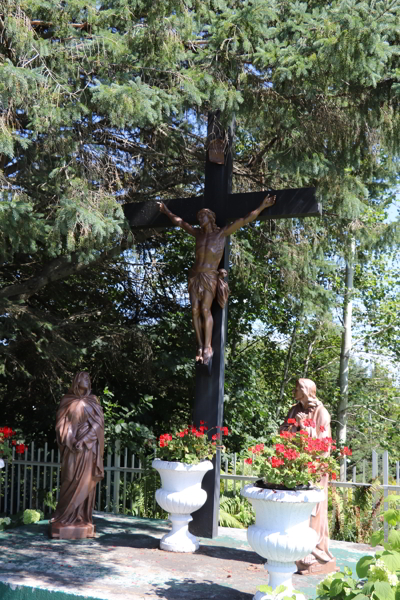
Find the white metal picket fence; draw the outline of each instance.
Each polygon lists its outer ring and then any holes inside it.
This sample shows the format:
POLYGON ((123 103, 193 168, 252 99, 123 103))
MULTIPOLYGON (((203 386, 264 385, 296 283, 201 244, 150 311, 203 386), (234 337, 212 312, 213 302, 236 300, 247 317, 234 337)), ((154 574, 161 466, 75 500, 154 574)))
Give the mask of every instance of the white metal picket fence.
MULTIPOLYGON (((27 508, 41 509, 46 516, 52 512, 49 501, 58 502, 60 482, 60 451, 48 450, 47 444, 41 449, 36 449, 33 442, 23 455, 16 455, 14 449, 13 460, 7 462, 4 468, 0 470, 0 513, 11 515, 27 508)), ((158 480, 158 475, 154 470, 144 468, 138 456, 125 449, 120 449, 118 442, 112 452, 105 451, 105 476, 101 484, 97 486, 96 510, 107 512, 127 514, 141 514, 141 508, 146 502, 154 505, 154 489, 158 480), (149 478, 144 476, 140 492, 142 500, 138 502, 136 497, 139 483, 144 474, 152 476, 154 485, 149 485, 149 478), (151 495, 147 493, 146 485, 152 488, 151 495)), ((369 482, 379 476, 384 497, 393 492, 400 492, 400 461, 390 461, 388 452, 379 455, 373 450, 370 462, 365 460, 360 464, 345 468, 345 476, 343 481, 333 481, 330 485, 343 488, 372 485, 369 482)), ((247 482, 258 480, 252 470, 252 466, 238 460, 237 454, 223 455, 221 463, 221 492, 230 490, 237 494, 247 482)))

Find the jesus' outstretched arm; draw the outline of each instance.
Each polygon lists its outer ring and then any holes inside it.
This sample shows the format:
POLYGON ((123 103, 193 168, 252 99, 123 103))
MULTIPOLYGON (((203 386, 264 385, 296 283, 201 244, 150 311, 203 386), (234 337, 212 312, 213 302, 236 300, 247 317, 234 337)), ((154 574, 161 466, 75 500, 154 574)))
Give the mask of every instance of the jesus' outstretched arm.
POLYGON ((196 229, 179 217, 170 211, 167 207, 163 202, 158 202, 160 212, 166 214, 174 225, 183 229, 192 236, 196 237, 196 229))
POLYGON ((256 219, 259 214, 266 208, 270 207, 274 204, 276 200, 276 196, 271 196, 267 195, 264 199, 260 206, 256 209, 247 214, 246 216, 238 219, 231 224, 224 227, 223 230, 225 236, 229 236, 242 227, 246 225, 256 219))

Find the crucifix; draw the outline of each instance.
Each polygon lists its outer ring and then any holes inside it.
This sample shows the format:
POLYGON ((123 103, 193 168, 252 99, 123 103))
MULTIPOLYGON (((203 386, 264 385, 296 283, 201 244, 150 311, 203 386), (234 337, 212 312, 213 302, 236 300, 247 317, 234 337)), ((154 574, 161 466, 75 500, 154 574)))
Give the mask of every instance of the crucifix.
MULTIPOLYGON (((306 188, 240 193, 231 194, 233 169, 232 148, 234 126, 229 127, 227 132, 223 131, 218 121, 218 113, 209 113, 204 194, 198 197, 170 199, 165 202, 166 210, 156 202, 131 203, 123 206, 126 217, 133 231, 140 229, 164 229, 181 223, 171 220, 171 215, 176 216, 192 229, 188 232, 195 236, 193 232, 199 211, 200 226, 203 215, 208 213, 202 209, 209 209, 215 216, 215 226, 228 232, 229 223, 244 221, 243 217, 255 212, 258 220, 312 216, 320 216, 322 212, 321 206, 315 199, 315 188, 306 188)), ((218 295, 216 290, 212 297, 217 296, 211 306, 212 322, 212 351, 198 350, 196 358, 196 380, 193 422, 198 427, 201 420, 207 422, 208 428, 223 426, 224 375, 225 367, 224 356, 227 325, 227 303, 218 302, 218 295)), ((221 456, 218 450, 214 462, 214 470, 207 473, 203 480, 202 487, 207 491, 207 501, 201 509, 193 513, 190 531, 196 536, 212 538, 218 536, 218 528, 221 456)), ((223 237, 222 256, 218 269, 212 268, 218 273, 217 277, 222 280, 229 271, 229 235, 223 237)), ((196 239, 196 265, 198 242, 196 239)))

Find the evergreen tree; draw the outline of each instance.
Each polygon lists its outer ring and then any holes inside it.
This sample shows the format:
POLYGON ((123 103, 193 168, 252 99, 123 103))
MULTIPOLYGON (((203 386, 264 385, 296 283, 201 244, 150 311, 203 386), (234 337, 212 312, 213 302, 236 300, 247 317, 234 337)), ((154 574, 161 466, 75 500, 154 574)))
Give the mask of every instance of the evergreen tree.
MULTIPOLYGON (((340 235, 334 224, 336 218, 352 219, 365 210, 365 190, 371 185, 386 187, 388 178, 373 177, 383 156, 388 174, 394 170, 399 141, 398 95, 400 90, 398 49, 400 13, 398 0, 363 1, 349 0, 290 2, 283 0, 156 1, 144 0, 77 0, 60 3, 53 0, 2 0, 0 7, 0 299, 2 391, 9 399, 13 376, 19 380, 19 399, 27 389, 30 403, 39 396, 57 399, 69 373, 76 365, 91 367, 96 339, 113 339, 108 328, 116 327, 126 344, 141 354, 145 345, 141 327, 145 321, 145 303, 135 302, 141 316, 124 323, 127 313, 115 308, 131 296, 119 289, 115 276, 122 251, 133 243, 123 215, 123 203, 199 194, 203 185, 205 126, 208 111, 220 109, 224 124, 236 116, 237 132, 234 180, 235 191, 316 185, 327 216, 318 227, 310 221, 255 225, 237 238, 236 294, 239 301, 247 278, 240 265, 257 264, 253 305, 241 322, 237 317, 241 307, 232 306, 231 328, 245 335, 255 314, 274 318, 265 302, 275 296, 281 331, 286 334, 298 319, 306 318, 315 302, 328 306, 323 262, 328 246, 319 243, 340 235), (270 255, 273 274, 261 260, 270 255), (90 301, 101 314, 92 313, 90 301)), ((165 292, 152 304, 147 323, 162 309, 176 316, 182 307, 165 292)), ((181 286, 185 275, 175 275, 174 282, 181 286)), ((159 279, 146 279, 147 291, 159 279)), ((168 247, 169 233, 161 243, 168 247)), ((119 353, 117 341, 111 347, 119 353)))

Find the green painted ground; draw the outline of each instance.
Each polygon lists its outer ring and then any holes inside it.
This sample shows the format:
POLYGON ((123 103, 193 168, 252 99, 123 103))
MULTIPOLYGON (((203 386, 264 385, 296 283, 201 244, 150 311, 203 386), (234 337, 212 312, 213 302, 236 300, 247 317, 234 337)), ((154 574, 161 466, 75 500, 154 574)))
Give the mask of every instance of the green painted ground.
MULTIPOLYGON (((216 598, 220 600, 251 600, 258 587, 268 582, 268 575, 263 567, 263 560, 251 550, 246 540, 246 531, 220 528, 220 535, 213 540, 201 539, 201 548, 195 555, 177 554, 159 551, 159 538, 169 529, 168 522, 129 517, 99 514, 95 518, 98 535, 95 539, 70 541, 49 539, 47 522, 6 531, 0 533, 0 600, 70 600, 85 597, 89 599, 114 600, 206 600, 216 598)), ((356 563, 362 555, 372 551, 366 546, 346 543, 332 542, 331 549, 336 558, 339 567, 350 566, 354 572, 356 563)), ((314 598, 316 583, 324 577, 306 577, 294 576, 295 587, 303 592, 307 598, 314 598)))

